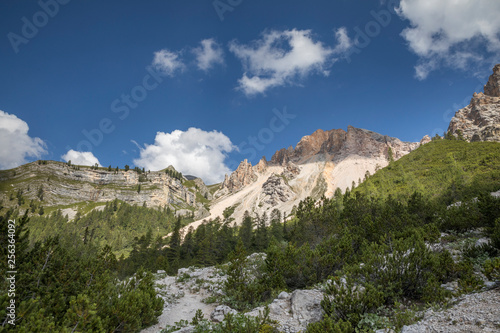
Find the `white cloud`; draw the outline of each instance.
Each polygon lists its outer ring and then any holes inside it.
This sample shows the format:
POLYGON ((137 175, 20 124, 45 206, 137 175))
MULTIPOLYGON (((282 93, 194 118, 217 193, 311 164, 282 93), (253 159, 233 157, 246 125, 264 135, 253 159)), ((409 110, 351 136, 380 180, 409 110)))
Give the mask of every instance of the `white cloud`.
POLYGON ((194 49, 193 50, 194 55, 195 53, 197 65, 200 70, 207 71, 217 64, 224 64, 224 53, 220 45, 216 43, 214 39, 205 39, 200 42, 201 46, 194 49))
POLYGON ((222 133, 214 130, 209 132, 196 128, 190 128, 186 131, 176 130, 170 133, 158 132, 156 135, 154 144, 148 145, 141 149, 139 158, 134 160, 134 165, 150 170, 160 170, 172 165, 179 171, 185 174, 190 174, 201 178, 208 183, 216 183, 222 181, 225 174, 229 174, 232 171, 223 163, 226 157, 225 153, 232 152, 235 148, 229 138, 222 133))
POLYGON ((74 165, 94 166, 96 163, 100 166, 101 166, 100 162, 98 160, 93 154, 92 152, 81 152, 73 150, 69 150, 67 153, 61 156, 62 159, 67 162, 70 161, 74 165))
POLYGON ((271 88, 286 85, 295 84, 302 78, 314 73, 318 73, 326 76, 330 73, 326 70, 330 64, 335 61, 332 55, 344 52, 350 47, 351 43, 344 27, 335 32, 339 43, 334 50, 326 46, 319 41, 314 41, 310 30, 300 30, 272 31, 264 33, 261 39, 253 42, 248 45, 240 45, 234 41, 229 44, 230 51, 234 53, 241 61, 245 72, 239 82, 239 88, 247 95, 252 95, 262 93, 271 88))
POLYGON ((180 54, 176 52, 172 52, 166 49, 161 50, 154 53, 154 58, 152 64, 154 68, 164 74, 164 75, 173 76, 176 71, 180 71, 184 70, 185 66, 180 59, 180 54))
POLYGON ((14 115, 0 110, 0 168, 5 169, 16 167, 27 162, 27 157, 38 158, 47 153, 44 141, 39 138, 33 138, 28 135, 29 128, 26 122, 14 115))
POLYGON ((352 42, 350 38, 348 37, 347 30, 345 27, 341 27, 335 31, 335 36, 338 42, 337 46, 333 49, 334 53, 339 54, 345 53, 349 51, 349 50, 352 46, 352 42))
MULTIPOLYGON (((455 68, 466 69, 472 64, 483 62, 489 62, 500 55, 500 0, 401 0, 398 14, 403 18, 409 20, 410 26, 402 31, 402 35, 407 41, 410 49, 421 58, 415 68, 417 79, 425 79, 429 73, 443 65, 455 68)), ((488 63, 488 67, 492 65, 488 63)))

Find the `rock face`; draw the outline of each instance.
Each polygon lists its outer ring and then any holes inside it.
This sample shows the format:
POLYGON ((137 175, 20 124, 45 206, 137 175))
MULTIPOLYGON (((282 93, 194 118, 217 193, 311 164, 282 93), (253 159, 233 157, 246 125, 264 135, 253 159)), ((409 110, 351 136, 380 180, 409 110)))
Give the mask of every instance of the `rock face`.
POLYGON ((426 135, 421 139, 420 144, 421 145, 431 142, 431 139, 429 135, 426 135))
POLYGON ((484 94, 488 96, 496 97, 500 97, 500 64, 497 64, 493 69, 493 74, 489 77, 489 81, 487 83, 484 88, 484 94))
POLYGON ((195 178, 194 181, 196 187, 202 196, 203 196, 207 199, 210 200, 212 199, 212 195, 205 184, 201 178, 195 178))
MULTIPOLYGON (((323 293, 319 290, 295 290, 290 294, 283 292, 269 305, 270 314, 269 318, 278 322, 278 326, 279 331, 292 333, 305 331, 308 324, 321 320, 323 315, 323 311, 321 307, 321 302, 323 298, 323 293)), ((262 313, 265 307, 260 307, 244 314, 248 316, 258 316, 261 311, 262 313)))
POLYGON ((254 168, 256 172, 262 173, 266 171, 268 164, 267 160, 266 159, 264 155, 254 168))
POLYGON ((273 156, 271 160, 272 164, 284 165, 290 161, 297 164, 301 164, 313 161, 326 161, 330 160, 337 161, 342 159, 349 155, 355 154, 363 157, 388 156, 388 151, 390 147, 396 160, 419 147, 420 143, 415 143, 403 142, 396 138, 386 136, 370 131, 363 129, 359 129, 352 126, 348 126, 347 132, 341 129, 335 129, 327 131, 319 130, 308 136, 302 138, 295 148, 291 147, 277 151, 273 156))
POLYGON ((277 175, 273 175, 268 178, 262 187, 262 191, 264 195, 263 201, 271 206, 275 206, 281 203, 288 201, 294 194, 283 178, 277 175))
POLYGON ((403 142, 399 139, 383 135, 370 131, 349 126, 346 131, 342 129, 320 130, 302 138, 296 145, 281 149, 274 154, 269 162, 263 157, 254 167, 245 159, 231 175, 227 175, 219 190, 214 193, 215 200, 211 202, 210 218, 220 217, 228 206, 236 207, 232 216, 237 221, 241 221, 245 212, 263 214, 276 208, 283 212, 289 212, 308 196, 318 200, 321 196, 332 197, 337 188, 344 190, 351 187, 353 183, 365 178, 367 173, 372 174, 379 168, 387 166, 391 157, 396 160, 429 141, 430 137, 424 137, 421 142, 403 142))
POLYGON ((494 67, 493 72, 484 88, 484 93, 474 93, 469 105, 457 112, 450 122, 448 131, 455 135, 462 134, 464 138, 470 141, 489 141, 500 142, 500 63, 494 67))
POLYGON ((221 187, 222 190, 226 189, 230 192, 234 192, 240 189, 246 185, 253 183, 257 178, 252 166, 246 159, 241 162, 237 169, 229 176, 226 175, 225 179, 222 184, 221 187))
MULTIPOLYGON (((11 170, 0 171, 0 183, 6 184, 13 183, 12 189, 21 190, 26 198, 38 200, 43 197, 43 206, 62 205, 68 205, 84 201, 107 202, 117 199, 132 204, 142 205, 145 203, 147 207, 175 206, 181 208, 186 208, 196 206, 196 191, 183 186, 181 180, 171 177, 164 172, 147 172, 140 175, 133 170, 125 171, 109 171, 101 169, 93 170, 86 168, 77 169, 61 162, 48 161, 47 164, 29 163, 11 170)), ((8 196, 9 190, 0 192, 0 198, 8 196)), ((204 184, 198 180, 199 187, 206 188, 204 184)))

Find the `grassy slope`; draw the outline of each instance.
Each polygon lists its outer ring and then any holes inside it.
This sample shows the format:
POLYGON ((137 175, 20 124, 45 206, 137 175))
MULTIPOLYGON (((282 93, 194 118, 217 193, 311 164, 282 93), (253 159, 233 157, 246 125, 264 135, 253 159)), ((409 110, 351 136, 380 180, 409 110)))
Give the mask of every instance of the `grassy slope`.
POLYGON ((355 191, 360 191, 371 195, 392 196, 407 196, 416 191, 427 194, 435 198, 439 198, 449 203, 453 202, 457 197, 463 195, 467 198, 475 197, 480 191, 495 191, 500 189, 500 143, 488 142, 478 142, 470 143, 463 141, 438 140, 428 143, 376 173, 358 187, 355 191))

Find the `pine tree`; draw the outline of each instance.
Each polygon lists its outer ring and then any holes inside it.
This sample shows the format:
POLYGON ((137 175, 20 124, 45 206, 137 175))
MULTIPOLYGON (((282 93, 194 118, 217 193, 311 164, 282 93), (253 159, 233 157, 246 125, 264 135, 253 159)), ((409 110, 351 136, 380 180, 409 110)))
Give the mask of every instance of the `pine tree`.
POLYGON ((264 251, 267 247, 269 242, 267 232, 267 225, 266 227, 267 220, 267 216, 265 212, 260 216, 257 213, 257 228, 255 232, 255 240, 256 250, 259 251, 264 251))
POLYGON ((246 293, 246 285, 248 283, 245 270, 247 260, 246 255, 245 246, 241 239, 239 239, 235 249, 230 255, 229 258, 230 262, 227 273, 227 279, 224 284, 224 290, 226 291, 226 295, 231 298, 234 307, 240 310, 245 308, 248 295, 246 293))
POLYGON ((283 239, 283 231, 284 231, 281 225, 281 213, 278 209, 274 209, 271 213, 270 220, 270 228, 271 238, 273 238, 280 243, 283 239))
POLYGON ((248 250, 252 247, 252 239, 253 221, 248 211, 245 211, 242 223, 239 230, 238 237, 241 241, 245 249, 248 250))
POLYGON ((390 163, 394 162, 394 159, 393 152, 391 147, 388 147, 388 157, 389 163, 390 163))
POLYGON ((169 243, 169 247, 167 256, 170 262, 170 273, 176 273, 179 266, 180 257, 181 235, 180 231, 181 227, 181 219, 182 218, 178 217, 175 223, 169 243))

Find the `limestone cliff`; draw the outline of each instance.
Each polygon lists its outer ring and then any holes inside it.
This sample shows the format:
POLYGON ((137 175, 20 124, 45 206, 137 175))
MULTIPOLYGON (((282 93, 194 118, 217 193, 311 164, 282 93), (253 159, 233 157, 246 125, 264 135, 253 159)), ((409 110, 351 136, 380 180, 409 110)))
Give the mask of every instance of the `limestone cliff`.
POLYGON ((448 131, 455 135, 462 134, 464 138, 470 141, 489 141, 500 142, 500 63, 493 68, 493 73, 484 87, 484 93, 474 93, 469 105, 457 112, 450 122, 448 131))
MULTIPOLYGON (((183 181, 172 177, 161 171, 144 173, 140 174, 132 170, 109 171, 103 168, 96 170, 85 167, 78 168, 61 162, 48 161, 43 163, 32 162, 10 170, 0 171, 0 197, 7 206, 12 202, 9 198, 10 194, 22 191, 23 196, 29 200, 43 200, 41 204, 46 207, 53 206, 65 206, 83 202, 107 202, 116 199, 132 204, 141 205, 145 204, 149 207, 170 207, 175 210, 182 209, 197 209, 196 194, 197 189, 184 186, 183 181)), ((197 187, 209 193, 200 178, 196 180, 197 187)))
POLYGON ((390 147, 394 158, 397 159, 407 154, 418 147, 421 143, 415 143, 403 142, 396 138, 382 135, 368 130, 356 128, 352 126, 348 126, 347 132, 341 129, 335 129, 327 131, 319 130, 308 136, 303 137, 299 142, 295 148, 281 149, 274 154, 271 160, 272 164, 283 165, 290 161, 299 164, 315 161, 337 161, 342 160, 346 157, 353 154, 369 158, 383 156, 388 157, 390 147))

